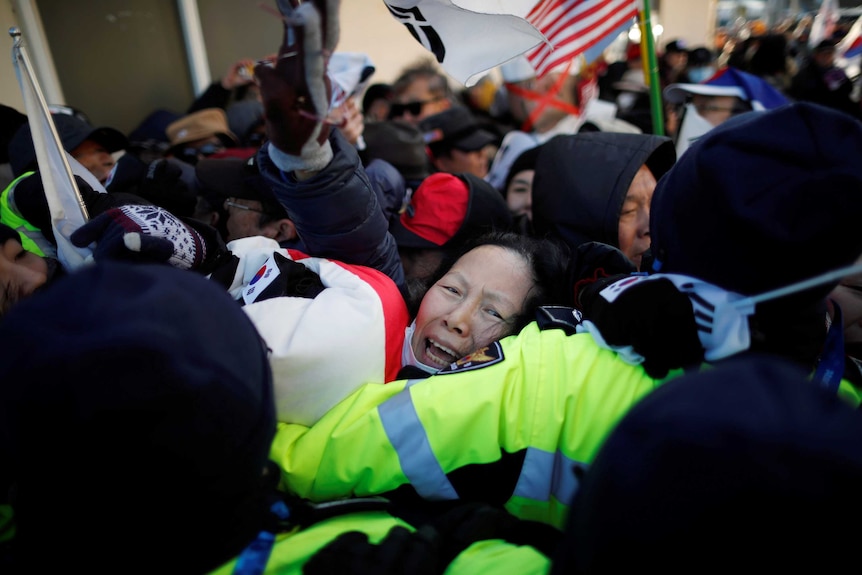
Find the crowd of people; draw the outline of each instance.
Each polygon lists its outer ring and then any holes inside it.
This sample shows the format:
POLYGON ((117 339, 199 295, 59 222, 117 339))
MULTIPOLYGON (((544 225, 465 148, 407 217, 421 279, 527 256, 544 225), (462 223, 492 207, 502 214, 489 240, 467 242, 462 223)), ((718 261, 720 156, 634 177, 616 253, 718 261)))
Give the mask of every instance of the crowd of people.
POLYGON ((26 116, 4 109, 6 175, 0 208, 0 571, 14 573, 53 571, 80 563, 93 573, 615 573, 638 566, 682 573, 701 568, 842 568, 834 547, 855 544, 856 530, 822 526, 852 524, 862 466, 862 264, 862 162, 862 113, 833 66, 835 38, 814 45, 795 74, 767 65, 756 49, 779 49, 788 63, 793 29, 755 36, 741 56, 729 41, 725 53, 669 41, 660 60, 667 135, 654 135, 641 56, 633 46, 620 63, 559 70, 538 77, 523 57, 500 66, 501 85, 489 77, 460 90, 431 62, 410 63, 393 83, 372 83, 374 69, 361 62, 347 88, 335 79, 339 24, 338 1, 279 2, 285 34, 277 52, 260 60, 240 59, 181 115, 157 109, 130 134, 92 124, 82 110, 54 105, 51 112, 63 148, 88 177, 75 179, 90 219, 70 232, 56 227, 26 116), (84 266, 69 266, 61 239, 91 255, 84 266))

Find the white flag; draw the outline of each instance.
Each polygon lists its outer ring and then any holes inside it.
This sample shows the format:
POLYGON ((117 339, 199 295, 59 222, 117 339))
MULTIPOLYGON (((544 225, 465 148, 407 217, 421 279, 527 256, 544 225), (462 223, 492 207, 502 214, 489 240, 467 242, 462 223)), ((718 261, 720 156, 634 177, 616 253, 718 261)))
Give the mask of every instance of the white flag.
POLYGON ((839 10, 836 0, 823 0, 817 14, 814 19, 809 36, 808 44, 810 48, 814 48, 819 43, 830 38, 834 32, 840 16, 839 10))
POLYGON ((404 25, 412 36, 436 57, 437 61, 449 75, 468 86, 478 80, 483 73, 529 50, 544 41, 542 34, 523 17, 531 4, 535 4, 535 0, 489 1, 480 2, 464 0, 384 0, 392 15, 404 25))
POLYGON ((69 239, 72 233, 87 221, 86 210, 73 177, 73 173, 83 177, 95 190, 104 192, 104 188, 89 171, 67 153, 62 147, 42 92, 30 65, 29 59, 19 36, 13 48, 13 61, 21 90, 45 193, 50 211, 59 260, 66 270, 72 270, 85 264, 92 252, 88 248, 76 248, 69 239))
POLYGON ((836 46, 836 53, 840 58, 849 59, 854 58, 862 54, 862 15, 854 23, 841 41, 836 46))

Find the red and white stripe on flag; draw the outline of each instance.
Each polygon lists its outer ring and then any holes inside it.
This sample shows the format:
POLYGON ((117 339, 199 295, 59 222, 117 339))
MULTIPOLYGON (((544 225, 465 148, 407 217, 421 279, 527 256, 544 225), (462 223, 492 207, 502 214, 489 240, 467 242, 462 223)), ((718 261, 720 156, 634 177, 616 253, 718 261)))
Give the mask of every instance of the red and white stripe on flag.
POLYGON ((841 57, 847 59, 853 58, 862 54, 862 16, 860 16, 851 27, 843 39, 837 44, 836 49, 837 54, 841 57))
POLYGON ((526 19, 544 34, 547 41, 526 54, 537 75, 542 76, 550 70, 569 61, 607 39, 638 14, 639 0, 540 0, 532 10, 527 14, 526 19))

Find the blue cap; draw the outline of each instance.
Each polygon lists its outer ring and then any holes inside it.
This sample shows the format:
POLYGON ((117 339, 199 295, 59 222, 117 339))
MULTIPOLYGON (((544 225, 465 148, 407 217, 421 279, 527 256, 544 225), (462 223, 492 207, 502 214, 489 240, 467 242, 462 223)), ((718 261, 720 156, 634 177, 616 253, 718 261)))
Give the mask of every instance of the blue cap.
MULTIPOLYGON (((125 149, 129 146, 129 142, 125 135, 113 128, 107 127, 94 128, 83 120, 76 116, 62 113, 54 113, 52 117, 64 150, 70 153, 86 140, 91 140, 101 145, 110 153, 125 149)), ((9 162, 16 177, 27 171, 37 169, 36 162, 36 153, 33 143, 29 122, 23 124, 12 138, 9 144, 9 162)))

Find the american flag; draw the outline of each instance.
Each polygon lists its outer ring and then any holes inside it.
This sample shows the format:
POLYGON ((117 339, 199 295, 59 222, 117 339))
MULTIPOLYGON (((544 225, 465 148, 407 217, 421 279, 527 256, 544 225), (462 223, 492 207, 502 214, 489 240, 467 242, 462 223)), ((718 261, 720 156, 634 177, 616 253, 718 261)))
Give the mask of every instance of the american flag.
POLYGON ((617 36, 621 32, 631 26, 633 18, 637 16, 640 2, 636 0, 540 0, 526 16, 527 21, 541 31, 547 41, 525 54, 539 77, 550 70, 573 59, 580 54, 584 54, 588 62, 596 58, 617 36))

